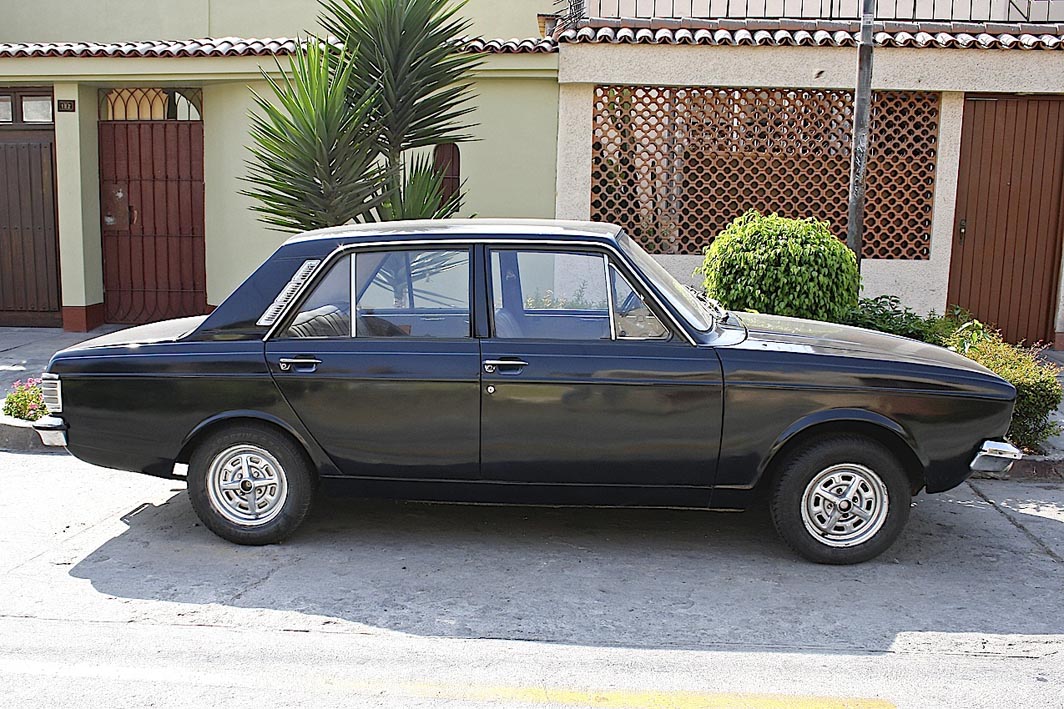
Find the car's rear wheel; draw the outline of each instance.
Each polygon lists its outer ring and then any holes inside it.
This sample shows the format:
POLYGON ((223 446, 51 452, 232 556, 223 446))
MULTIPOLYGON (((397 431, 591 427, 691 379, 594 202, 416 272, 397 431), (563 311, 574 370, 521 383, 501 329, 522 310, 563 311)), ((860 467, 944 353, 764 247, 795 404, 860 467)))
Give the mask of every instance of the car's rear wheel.
POLYGON ((196 448, 190 460, 188 474, 188 491, 193 508, 206 527, 223 538, 239 544, 260 545, 275 543, 288 537, 306 518, 314 497, 315 477, 303 451, 287 436, 267 426, 252 424, 237 424, 212 435, 196 448))
POLYGON ((790 453, 780 464, 770 500, 771 515, 777 531, 786 543, 805 558, 818 563, 835 564, 851 564, 866 561, 882 553, 896 541, 908 519, 911 502, 910 482, 900 462, 885 446, 874 440, 854 435, 838 435, 813 440, 790 453))

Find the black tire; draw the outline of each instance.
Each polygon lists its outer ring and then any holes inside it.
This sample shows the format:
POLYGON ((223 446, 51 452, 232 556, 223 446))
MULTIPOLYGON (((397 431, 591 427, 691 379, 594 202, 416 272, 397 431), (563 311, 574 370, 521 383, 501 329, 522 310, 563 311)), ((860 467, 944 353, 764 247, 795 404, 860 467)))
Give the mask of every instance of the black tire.
MULTIPOLYGON (((299 445, 288 436, 265 424, 243 423, 227 427, 211 435, 196 448, 189 463, 187 481, 190 501, 198 517, 207 528, 228 541, 244 545, 263 545, 277 543, 291 535, 305 519, 311 507, 317 485, 317 478, 305 453, 299 445), (224 477, 221 472, 212 472, 212 466, 218 465, 220 470, 226 469, 224 462, 248 454, 247 463, 253 470, 251 478, 258 480, 263 487, 252 490, 221 490, 217 481, 224 477), (251 519, 269 497, 273 504, 262 514, 266 520, 251 519), (239 520, 241 501, 246 505, 245 519, 239 520), (256 501, 254 514, 250 500, 253 492, 256 501), (259 457, 254 451, 261 451, 266 454, 259 457)), ((245 474, 240 472, 226 484, 244 484, 245 474)))
POLYGON ((875 440, 856 435, 835 435, 812 440, 793 451, 780 464, 770 497, 770 510, 775 528, 785 543, 804 558, 817 563, 842 565, 859 563, 872 559, 885 551, 895 542, 908 520, 911 502, 910 482, 902 465, 889 449, 875 440), (858 481, 854 494, 859 501, 860 508, 870 519, 861 519, 851 510, 859 505, 853 499, 839 500, 838 509, 841 520, 848 520, 825 531, 815 523, 817 519, 830 526, 836 503, 816 491, 821 488, 819 484, 810 490, 810 500, 806 515, 816 533, 809 528, 803 515, 807 489, 818 479, 828 488, 837 479, 840 485, 825 492, 830 496, 833 491, 850 490, 849 482, 858 481), (874 500, 882 497, 885 488, 886 508, 875 506, 874 500))

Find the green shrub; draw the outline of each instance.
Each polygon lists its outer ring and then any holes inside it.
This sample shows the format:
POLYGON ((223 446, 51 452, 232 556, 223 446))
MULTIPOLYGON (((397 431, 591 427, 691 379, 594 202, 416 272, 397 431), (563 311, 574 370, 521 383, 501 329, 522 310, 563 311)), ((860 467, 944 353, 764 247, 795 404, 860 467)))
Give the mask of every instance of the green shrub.
POLYGON ((855 307, 842 320, 843 324, 889 333, 928 342, 932 336, 931 318, 922 316, 911 309, 903 306, 897 296, 884 295, 873 298, 862 298, 855 307))
POLYGON ((826 222, 792 219, 750 211, 732 222, 705 251, 705 260, 698 272, 703 275, 706 292, 727 308, 838 322, 857 306, 860 283, 860 276, 854 254, 838 239, 832 235, 826 222))
POLYGON ((873 298, 862 298, 858 303, 840 322, 849 325, 884 332, 947 347, 954 334, 961 330, 968 330, 968 339, 977 338, 980 333, 993 332, 961 308, 953 308, 949 314, 939 315, 933 312, 926 316, 921 316, 910 308, 903 306, 897 296, 884 295, 873 298))
POLYGON ((43 400, 39 379, 29 378, 26 382, 16 381, 11 392, 5 398, 2 411, 5 415, 29 421, 35 421, 46 415, 48 412, 43 400))
POLYGON ((1036 450, 1050 436, 1060 432, 1059 425, 1051 420, 1050 416, 1060 405, 1064 393, 1058 379, 1059 367, 1038 360, 1039 348, 1026 348, 1005 343, 998 334, 979 323, 978 327, 960 329, 950 340, 950 346, 1004 378, 1016 387, 1017 395, 1015 409, 1007 437, 1015 444, 1029 450, 1036 450))

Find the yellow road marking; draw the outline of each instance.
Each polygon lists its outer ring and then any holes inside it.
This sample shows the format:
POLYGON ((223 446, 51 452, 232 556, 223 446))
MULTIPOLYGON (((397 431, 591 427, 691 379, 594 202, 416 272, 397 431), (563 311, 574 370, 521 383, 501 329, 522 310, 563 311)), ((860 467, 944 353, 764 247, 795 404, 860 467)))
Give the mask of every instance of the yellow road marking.
POLYGON ((385 694, 483 702, 554 705, 614 709, 893 709, 896 705, 886 700, 870 698, 815 696, 793 696, 773 694, 712 693, 677 691, 582 690, 540 687, 470 686, 466 687, 426 684, 399 684, 383 690, 385 694))

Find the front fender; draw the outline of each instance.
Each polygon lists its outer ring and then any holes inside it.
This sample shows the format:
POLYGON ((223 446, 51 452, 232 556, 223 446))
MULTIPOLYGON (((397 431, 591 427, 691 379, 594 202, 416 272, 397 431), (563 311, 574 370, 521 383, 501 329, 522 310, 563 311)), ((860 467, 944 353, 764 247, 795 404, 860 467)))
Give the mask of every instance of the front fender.
POLYGON ((762 460, 758 470, 759 480, 780 450, 798 437, 814 428, 834 425, 842 427, 856 423, 865 426, 871 425, 892 433, 905 444, 923 467, 928 466, 929 460, 922 451, 909 431, 898 422, 880 413, 858 408, 836 408, 817 411, 807 415, 794 422, 783 431, 772 444, 768 454, 762 460))

